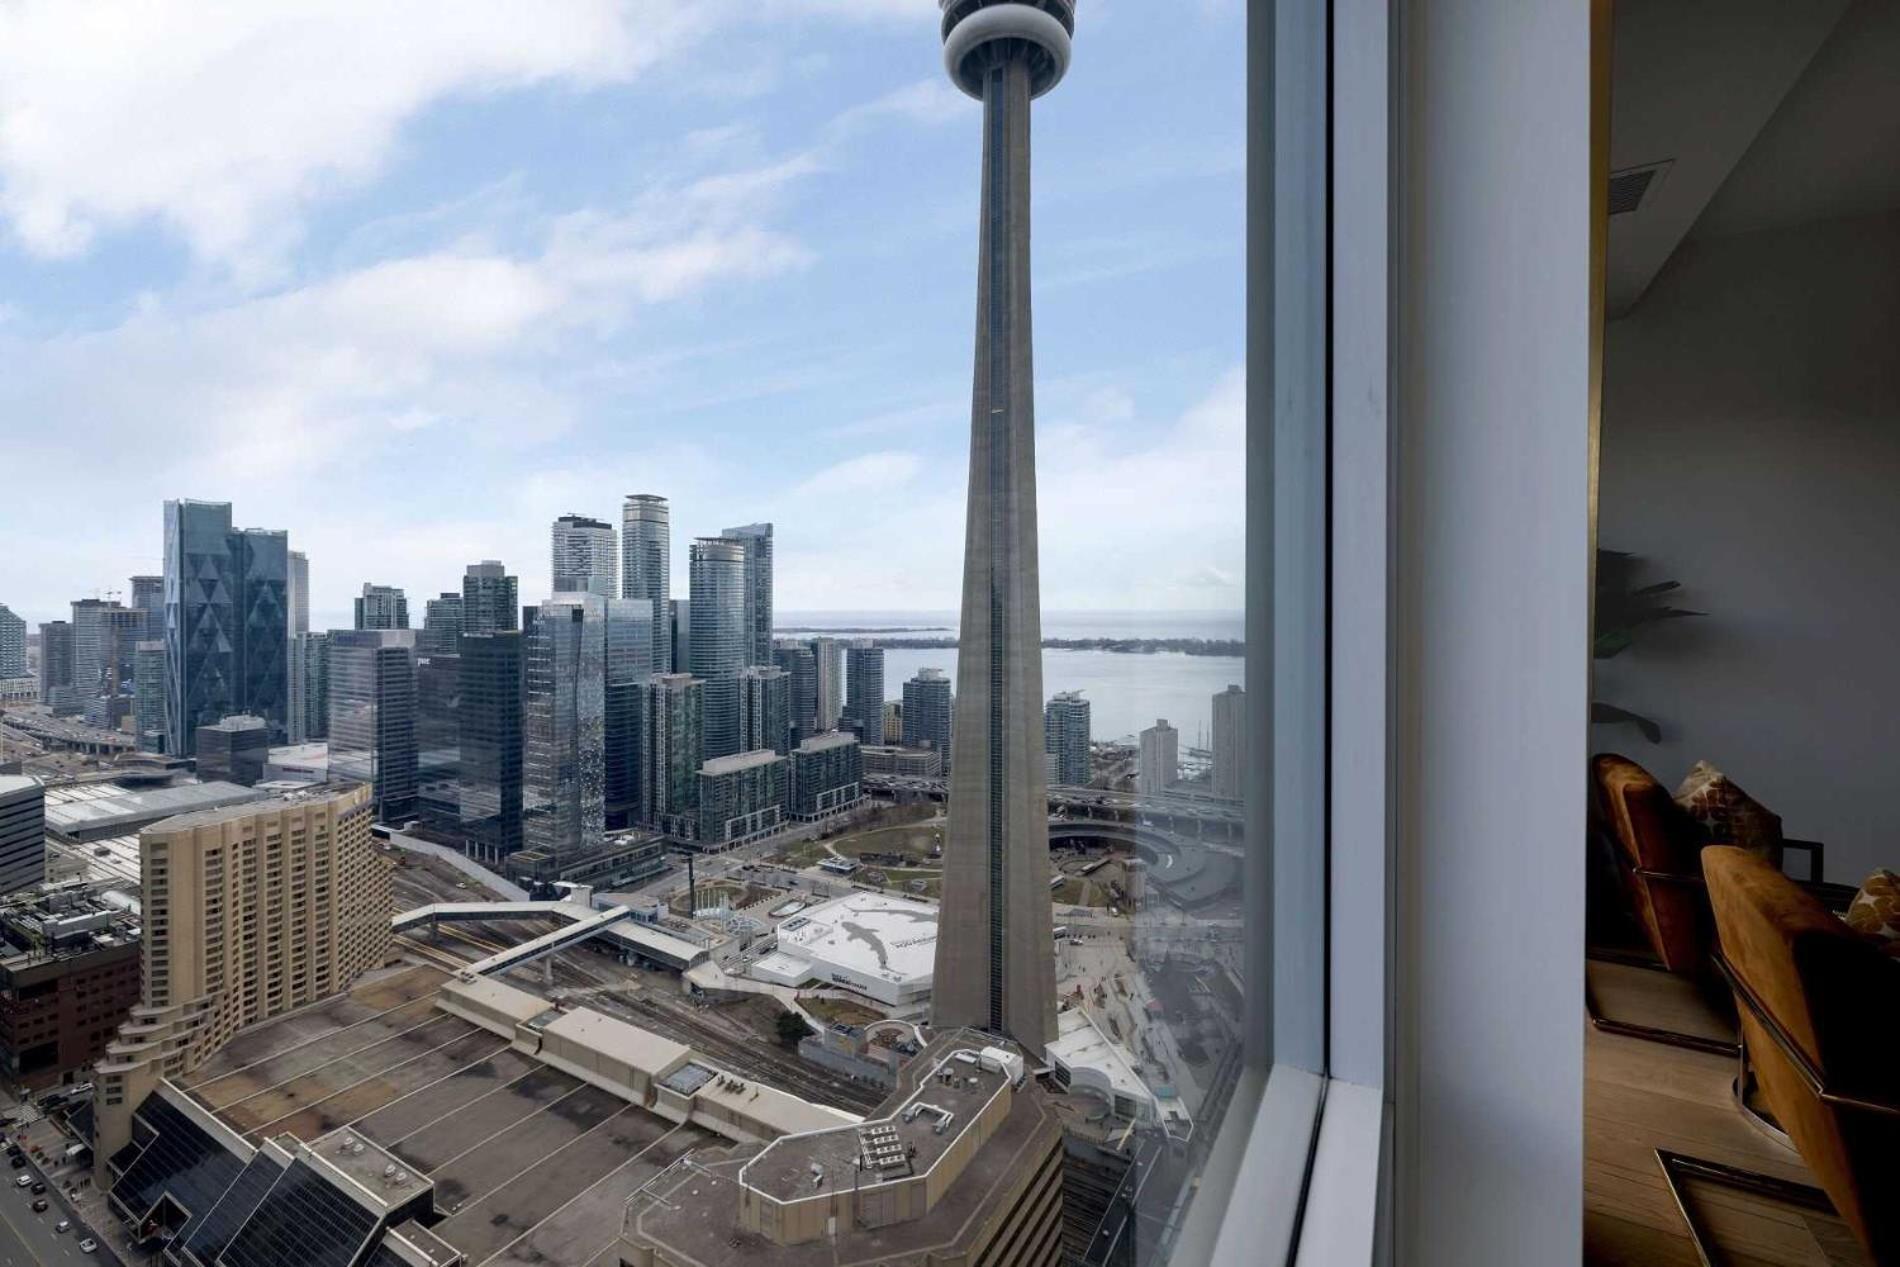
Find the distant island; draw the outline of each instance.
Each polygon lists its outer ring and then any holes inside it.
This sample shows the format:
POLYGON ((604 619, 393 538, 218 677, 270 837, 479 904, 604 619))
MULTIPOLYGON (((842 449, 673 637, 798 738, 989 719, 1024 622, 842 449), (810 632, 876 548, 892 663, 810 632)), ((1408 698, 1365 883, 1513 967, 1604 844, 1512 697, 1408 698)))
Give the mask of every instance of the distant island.
POLYGON ((842 626, 830 626, 824 627, 795 625, 780 627, 774 631, 778 634, 852 635, 898 634, 947 632, 950 627, 941 625, 919 626, 868 626, 864 627, 842 626))
MULTIPOLYGON (((1044 649, 1098 651, 1120 654, 1151 654, 1170 653, 1194 656, 1239 657, 1244 655, 1245 645, 1243 640, 1190 638, 1044 638, 1041 644, 1044 649)), ((925 638, 878 637, 872 639, 873 645, 886 649, 920 650, 925 649, 954 649, 959 645, 956 637, 925 638)))

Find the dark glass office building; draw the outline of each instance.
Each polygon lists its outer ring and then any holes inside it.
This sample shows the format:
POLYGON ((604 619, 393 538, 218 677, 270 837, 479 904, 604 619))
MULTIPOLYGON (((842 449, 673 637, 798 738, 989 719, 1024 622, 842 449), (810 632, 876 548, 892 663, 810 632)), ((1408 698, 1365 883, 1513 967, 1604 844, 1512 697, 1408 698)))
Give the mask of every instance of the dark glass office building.
POLYGON ((169 703, 167 714, 169 752, 191 756, 198 728, 241 713, 264 718, 275 741, 286 735, 289 691, 287 667, 289 555, 286 532, 232 529, 230 504, 175 499, 165 503, 164 591, 169 703))
POLYGON ((366 783, 373 788, 373 802, 379 821, 401 823, 417 814, 418 754, 414 630, 354 630, 331 632, 329 750, 331 779, 366 783))
POLYGON ((842 716, 858 723, 857 730, 862 743, 869 745, 880 745, 885 742, 883 722, 885 697, 884 650, 871 644, 868 640, 860 640, 846 650, 846 700, 842 716))
POLYGON ((652 603, 642 599, 610 599, 606 605, 607 623, 604 698, 605 808, 607 826, 611 829, 630 827, 639 811, 640 721, 645 685, 656 670, 652 603))
POLYGON ((706 760, 740 752, 738 717, 738 675, 748 662, 750 631, 747 626, 747 599, 746 546, 742 542, 719 538, 700 538, 690 546, 691 674, 704 682, 704 736, 706 760))
POLYGON ((798 743, 818 733, 816 725, 817 707, 817 681, 816 658, 810 645, 802 640, 781 639, 774 642, 773 661, 790 675, 789 706, 793 744, 798 743))
POLYGON ((460 640, 460 828, 467 856, 487 864, 496 864, 524 847, 522 825, 523 775, 523 634, 512 629, 480 634, 467 634, 460 640))
POLYGON ((416 662, 417 753, 418 814, 425 826, 454 838, 461 830, 459 771, 460 762, 461 662, 458 653, 435 653, 419 656, 416 662))

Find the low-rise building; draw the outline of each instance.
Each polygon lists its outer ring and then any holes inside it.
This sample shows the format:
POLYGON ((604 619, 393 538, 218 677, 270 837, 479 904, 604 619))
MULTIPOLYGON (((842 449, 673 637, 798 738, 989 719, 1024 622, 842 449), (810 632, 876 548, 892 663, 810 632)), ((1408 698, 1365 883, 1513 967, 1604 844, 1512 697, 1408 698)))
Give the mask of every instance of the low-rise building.
POLYGON ((227 716, 214 724, 199 727, 196 736, 197 767, 200 777, 206 781, 221 781, 249 787, 263 779, 265 766, 270 756, 270 727, 264 718, 246 715, 227 716))
POLYGON ((861 749, 862 770, 864 774, 906 777, 934 778, 942 776, 942 755, 938 750, 884 745, 864 745, 861 749))
POLYGON ((751 974, 763 980, 794 987, 814 983, 843 987, 896 1009, 923 1003, 931 992, 940 912, 934 902, 874 892, 855 891, 787 918, 778 926, 776 948, 753 965, 751 974))
POLYGON ((140 943, 138 917, 124 907, 89 895, 83 887, 76 891, 38 894, 0 908, 0 1074, 12 1084, 36 1090, 75 1079, 105 1052, 108 1041, 140 998, 140 943))

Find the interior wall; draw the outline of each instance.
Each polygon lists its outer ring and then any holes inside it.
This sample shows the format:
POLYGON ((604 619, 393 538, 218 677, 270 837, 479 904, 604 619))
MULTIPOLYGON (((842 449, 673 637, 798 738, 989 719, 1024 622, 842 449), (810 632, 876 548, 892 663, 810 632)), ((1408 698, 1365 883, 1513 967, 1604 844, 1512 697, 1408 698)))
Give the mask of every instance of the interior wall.
POLYGON ((1698 759, 1709 759, 1782 817, 1789 835, 1827 842, 1827 879, 1856 884, 1877 864, 1900 868, 1900 824, 1890 811, 1900 763, 1900 272, 1900 213, 1685 243, 1635 310, 1606 329, 1600 544, 1644 557, 1647 579, 1681 581, 1680 604, 1708 614, 1647 629, 1621 658, 1599 663, 1596 697, 1658 720, 1665 738, 1654 746, 1629 727, 1595 727, 1594 745, 1635 757, 1672 786, 1698 759))

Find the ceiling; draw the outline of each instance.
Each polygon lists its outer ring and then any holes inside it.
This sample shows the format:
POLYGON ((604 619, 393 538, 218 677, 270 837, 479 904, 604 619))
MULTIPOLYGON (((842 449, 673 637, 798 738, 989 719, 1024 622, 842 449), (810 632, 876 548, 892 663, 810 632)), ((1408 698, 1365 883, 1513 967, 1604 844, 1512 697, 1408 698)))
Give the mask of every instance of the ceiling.
POLYGON ((1635 210, 1609 219, 1606 299, 1611 317, 1628 312, 1685 239, 1731 234, 1900 207, 1900 4, 1893 0, 1618 0, 1613 61, 1611 171, 1665 163, 1635 210))

